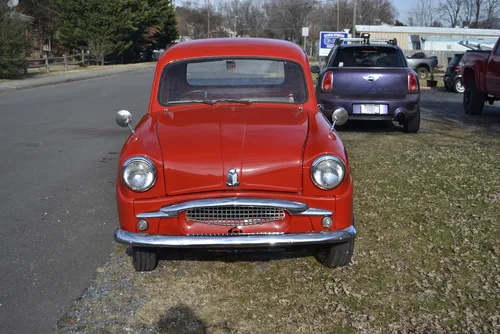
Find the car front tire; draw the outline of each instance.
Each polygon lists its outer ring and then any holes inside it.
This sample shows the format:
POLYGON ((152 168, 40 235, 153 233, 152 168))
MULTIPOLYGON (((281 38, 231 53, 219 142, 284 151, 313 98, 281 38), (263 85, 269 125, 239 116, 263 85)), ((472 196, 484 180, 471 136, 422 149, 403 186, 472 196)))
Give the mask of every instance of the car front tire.
POLYGON ((351 260, 354 250, 355 240, 353 239, 348 242, 330 245, 324 246, 324 248, 318 252, 317 252, 315 256, 318 262, 325 266, 329 268, 335 268, 345 266, 349 264, 351 260))
POLYGON ((403 123, 403 128, 405 133, 416 133, 419 131, 420 123, 420 108, 418 108, 417 111, 416 117, 403 123))
POLYGON ((132 262, 134 269, 138 272, 145 272, 154 270, 158 264, 158 252, 156 248, 140 247, 132 247, 132 262))
POLYGON ((476 82, 473 80, 466 85, 463 97, 463 105, 465 113, 471 115, 478 115, 482 113, 484 106, 485 100, 485 96, 477 89, 476 82))

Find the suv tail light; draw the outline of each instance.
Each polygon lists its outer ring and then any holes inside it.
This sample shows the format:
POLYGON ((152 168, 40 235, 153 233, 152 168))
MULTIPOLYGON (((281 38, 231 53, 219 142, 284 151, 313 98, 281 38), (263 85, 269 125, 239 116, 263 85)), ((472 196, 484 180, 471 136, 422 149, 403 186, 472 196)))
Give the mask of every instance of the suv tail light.
POLYGON ((323 77, 322 81, 321 88, 323 92, 329 92, 332 90, 333 86, 333 74, 331 71, 327 71, 323 77))
POLYGON ((417 93, 418 91, 418 83, 417 78, 415 74, 410 72, 408 75, 408 91, 411 93, 417 93))
POLYGON ((456 67, 455 65, 455 72, 458 73, 461 71, 462 67, 462 66, 457 65, 456 67))

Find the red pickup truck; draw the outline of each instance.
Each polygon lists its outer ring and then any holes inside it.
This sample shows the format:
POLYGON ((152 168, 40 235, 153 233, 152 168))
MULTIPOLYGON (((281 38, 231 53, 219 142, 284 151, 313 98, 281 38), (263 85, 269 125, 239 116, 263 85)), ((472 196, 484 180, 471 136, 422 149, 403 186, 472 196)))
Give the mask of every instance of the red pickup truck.
POLYGON ((500 37, 491 51, 467 51, 464 55, 464 67, 462 80, 465 88, 463 99, 464 110, 466 114, 477 115, 482 112, 486 101, 491 105, 496 101, 500 100, 500 37))

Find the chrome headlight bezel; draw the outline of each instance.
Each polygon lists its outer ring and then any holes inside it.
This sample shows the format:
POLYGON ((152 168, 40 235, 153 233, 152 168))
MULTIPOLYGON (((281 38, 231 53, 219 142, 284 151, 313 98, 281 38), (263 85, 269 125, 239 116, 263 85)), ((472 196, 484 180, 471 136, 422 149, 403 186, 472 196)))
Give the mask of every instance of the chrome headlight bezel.
POLYGON ((156 168, 153 162, 148 158, 144 156, 133 156, 125 161, 122 166, 121 171, 121 178, 124 184, 131 190, 135 192, 145 192, 152 188, 155 184, 157 179, 157 173, 156 168), (141 163, 148 167, 153 174, 153 178, 150 184, 143 188, 135 188, 130 184, 128 183, 125 177, 125 170, 133 163, 141 163))
POLYGON ((329 154, 325 154, 315 159, 312 165, 311 164, 310 176, 315 186, 323 190, 331 190, 339 186, 343 181, 345 177, 346 173, 346 168, 344 163, 341 159, 336 156, 329 154), (326 186, 318 182, 315 177, 315 172, 317 171, 318 165, 326 160, 330 160, 334 162, 340 166, 342 171, 342 174, 338 181, 331 187, 326 186))

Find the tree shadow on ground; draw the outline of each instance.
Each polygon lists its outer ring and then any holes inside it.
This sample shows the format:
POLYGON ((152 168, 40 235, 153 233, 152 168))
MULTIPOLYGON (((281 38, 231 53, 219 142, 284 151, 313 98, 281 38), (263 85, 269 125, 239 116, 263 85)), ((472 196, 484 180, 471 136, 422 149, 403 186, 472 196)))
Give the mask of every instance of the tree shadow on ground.
POLYGON ((377 133, 392 134, 396 135, 403 134, 403 127, 391 121, 379 121, 357 120, 350 120, 342 126, 337 126, 336 129, 339 133, 347 133, 351 132, 360 133, 377 133))
POLYGON ((208 325, 196 315, 192 309, 186 305, 181 304, 167 310, 166 312, 156 324, 155 329, 157 333, 182 334, 203 334, 215 331, 221 333, 233 333, 234 331, 225 320, 223 321, 212 325, 208 325))

